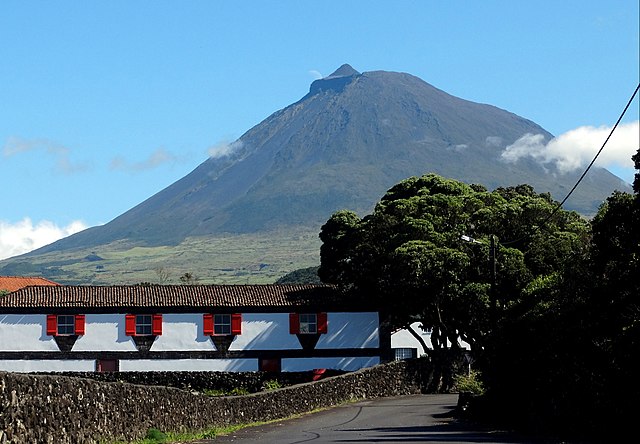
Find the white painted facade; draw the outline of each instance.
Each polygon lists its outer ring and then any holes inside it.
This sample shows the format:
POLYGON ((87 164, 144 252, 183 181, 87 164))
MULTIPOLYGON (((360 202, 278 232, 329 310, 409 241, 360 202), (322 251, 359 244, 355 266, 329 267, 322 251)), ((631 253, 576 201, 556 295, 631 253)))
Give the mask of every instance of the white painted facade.
MULTIPOLYGON (((391 345, 392 349, 401 348, 412 348, 417 349, 417 356, 421 356, 423 354, 422 346, 416 338, 406 329, 402 329, 393 333, 391 337, 391 345)), ((414 322, 411 326, 420 336, 424 341, 428 348, 432 349, 433 345, 431 341, 431 332, 423 330, 420 322, 414 322)), ((460 341, 461 347, 470 351, 470 345, 463 341, 460 341)), ((451 346, 450 341, 447 341, 448 346, 451 346)))
MULTIPOLYGON (((19 372, 42 371, 94 371, 101 352, 117 352, 120 371, 258 371, 259 357, 244 357, 228 358, 212 355, 206 358, 147 359, 142 355, 135 357, 139 353, 133 338, 125 333, 125 313, 90 313, 85 315, 85 333, 78 336, 71 350, 71 354, 60 351, 54 337, 47 334, 47 313, 37 314, 0 314, 0 370, 19 372), (20 359, 25 352, 29 355, 26 359, 20 359), (90 355, 91 359, 75 358, 90 355), (42 354, 48 355, 43 359, 37 359, 42 354), (60 360, 55 357, 55 353, 60 353, 60 360)), ((335 352, 336 356, 303 357, 282 357, 281 371, 298 371, 325 368, 353 370, 374 365, 380 362, 379 352, 376 356, 344 356, 343 349, 366 349, 371 350, 380 348, 378 312, 328 312, 328 333, 320 335, 314 350, 335 352)), ((235 336, 229 347, 229 352, 270 352, 304 350, 297 336, 289 332, 289 313, 242 313, 242 333, 235 336)), ((156 336, 149 352, 217 352, 216 348, 210 336, 203 334, 203 313, 164 313, 162 319, 162 334, 156 336)))

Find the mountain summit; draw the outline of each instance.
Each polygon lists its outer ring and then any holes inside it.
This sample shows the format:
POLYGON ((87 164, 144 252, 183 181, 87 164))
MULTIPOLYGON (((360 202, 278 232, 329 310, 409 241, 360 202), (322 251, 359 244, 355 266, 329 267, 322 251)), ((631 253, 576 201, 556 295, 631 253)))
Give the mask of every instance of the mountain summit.
POLYGON ((351 76, 360 75, 358 74, 361 74, 348 64, 344 64, 340 67, 334 72, 329 76, 326 78, 329 78, 351 76))
MULTIPOLYGON (((479 183, 491 188, 528 183, 539 192, 549 191, 557 199, 561 199, 575 181, 575 175, 562 175, 549 166, 543 168, 535 162, 526 160, 509 164, 499 160, 504 148, 526 134, 540 134, 547 140, 553 136, 535 123, 494 106, 476 103, 452 96, 410 74, 380 71, 360 73, 346 63, 329 76, 312 82, 308 93, 302 99, 273 114, 241 136, 224 155, 209 158, 188 175, 103 226, 94 227, 37 250, 35 254, 110 243, 124 240, 143 245, 175 245, 190 237, 216 234, 262 232, 280 227, 303 226, 317 231, 336 209, 351 209, 363 215, 369 212, 387 189, 402 179, 431 172, 470 183, 479 183)), ((614 189, 623 187, 622 181, 604 169, 594 169, 569 203, 570 208, 590 215, 614 189)))

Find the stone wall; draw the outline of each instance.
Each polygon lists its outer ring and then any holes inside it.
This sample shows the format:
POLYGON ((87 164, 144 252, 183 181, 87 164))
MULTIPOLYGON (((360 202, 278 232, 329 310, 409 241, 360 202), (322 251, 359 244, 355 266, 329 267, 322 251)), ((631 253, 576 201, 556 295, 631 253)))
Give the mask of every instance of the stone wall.
POLYGON ((217 390, 224 392, 229 392, 234 389, 243 389, 251 393, 264 390, 268 382, 275 381, 282 387, 314 381, 314 378, 322 379, 347 373, 346 371, 327 369, 321 371, 322 373, 312 371, 272 373, 268 372, 225 372, 203 371, 152 371, 142 372, 138 371, 118 372, 40 372, 32 374, 86 378, 104 382, 121 382, 144 385, 163 386, 178 388, 194 391, 217 390))
POLYGON ((150 427, 165 431, 195 431, 217 426, 278 419, 324 407, 336 405, 350 400, 418 393, 424 391, 429 384, 432 373, 428 362, 421 359, 389 363, 317 381, 244 396, 212 397, 178 388, 95 381, 90 379, 48 375, 31 375, 0 372, 0 443, 52 443, 59 444, 107 442, 117 440, 131 440, 143 438, 150 427))

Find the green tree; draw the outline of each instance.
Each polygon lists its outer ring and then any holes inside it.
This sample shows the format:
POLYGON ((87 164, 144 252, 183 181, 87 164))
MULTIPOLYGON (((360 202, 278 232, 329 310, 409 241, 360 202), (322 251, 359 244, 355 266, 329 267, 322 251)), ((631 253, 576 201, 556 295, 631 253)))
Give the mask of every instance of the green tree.
POLYGON ((348 210, 335 213, 322 228, 320 235, 322 242, 319 275, 324 282, 337 284, 353 293, 376 298, 395 327, 406 327, 416 320, 432 330, 433 357, 441 356, 448 344, 455 350, 461 338, 470 344, 475 352, 486 350, 503 319, 531 305, 530 296, 523 290, 533 282, 551 275, 570 261, 575 251, 582 251, 588 238, 588 224, 576 213, 555 210, 555 203, 548 194, 536 194, 529 185, 497 189, 491 193, 481 186, 471 185, 429 174, 404 180, 390 189, 376 206, 373 213, 361 219, 348 210), (492 235, 498 240, 495 254, 496 278, 492 279, 489 243, 492 235), (492 300, 496 301, 497 312, 492 316, 492 300), (476 240, 466 243, 463 238, 476 240))
POLYGON ((314 266, 295 270, 283 276, 276 280, 275 284, 322 284, 318 275, 318 266, 314 266))
MULTIPOLYGON (((490 393, 494 408, 484 409, 508 421, 509 425, 569 434, 596 440, 615 441, 617 436, 628 436, 632 431, 636 411, 629 406, 640 396, 637 380, 637 355, 640 348, 640 307, 638 299, 640 292, 640 174, 636 173, 634 187, 635 195, 615 192, 605 201, 591 222, 592 235, 586 251, 562 251, 572 259, 568 265, 532 280, 523 291, 523 299, 529 303, 506 319, 494 348, 496 356, 490 369, 494 383, 490 393)), ((633 157, 636 168, 640 172, 640 149, 633 157)))

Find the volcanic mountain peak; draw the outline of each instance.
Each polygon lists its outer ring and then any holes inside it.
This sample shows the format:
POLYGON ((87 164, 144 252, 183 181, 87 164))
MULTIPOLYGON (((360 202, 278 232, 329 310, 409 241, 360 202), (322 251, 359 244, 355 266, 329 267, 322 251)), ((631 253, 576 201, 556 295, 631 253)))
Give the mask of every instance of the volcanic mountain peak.
POLYGON ((351 66, 348 64, 344 64, 341 66, 335 71, 330 75, 327 77, 324 78, 327 79, 338 77, 353 76, 361 74, 351 66))
MULTIPOLYGON (((244 134, 236 143, 233 155, 208 159, 188 175, 107 224, 81 232, 38 250, 35 254, 124 241, 147 245, 176 245, 188 238, 222 234, 262 233, 275 229, 299 227, 316 230, 337 210, 349 209, 365 215, 389 188, 402 179, 431 172, 470 183, 482 184, 490 189, 527 183, 540 192, 549 191, 559 201, 575 181, 577 175, 560 175, 529 158, 508 164, 499 160, 503 150, 527 133, 540 134, 548 141, 553 136, 535 123, 504 110, 454 97, 409 74, 383 71, 359 72, 346 63, 329 76, 313 82, 309 93, 297 102, 273 114, 244 134)), ((622 189, 623 182, 602 168, 591 170, 590 177, 574 194, 567 206, 590 216, 614 189, 622 189)))

